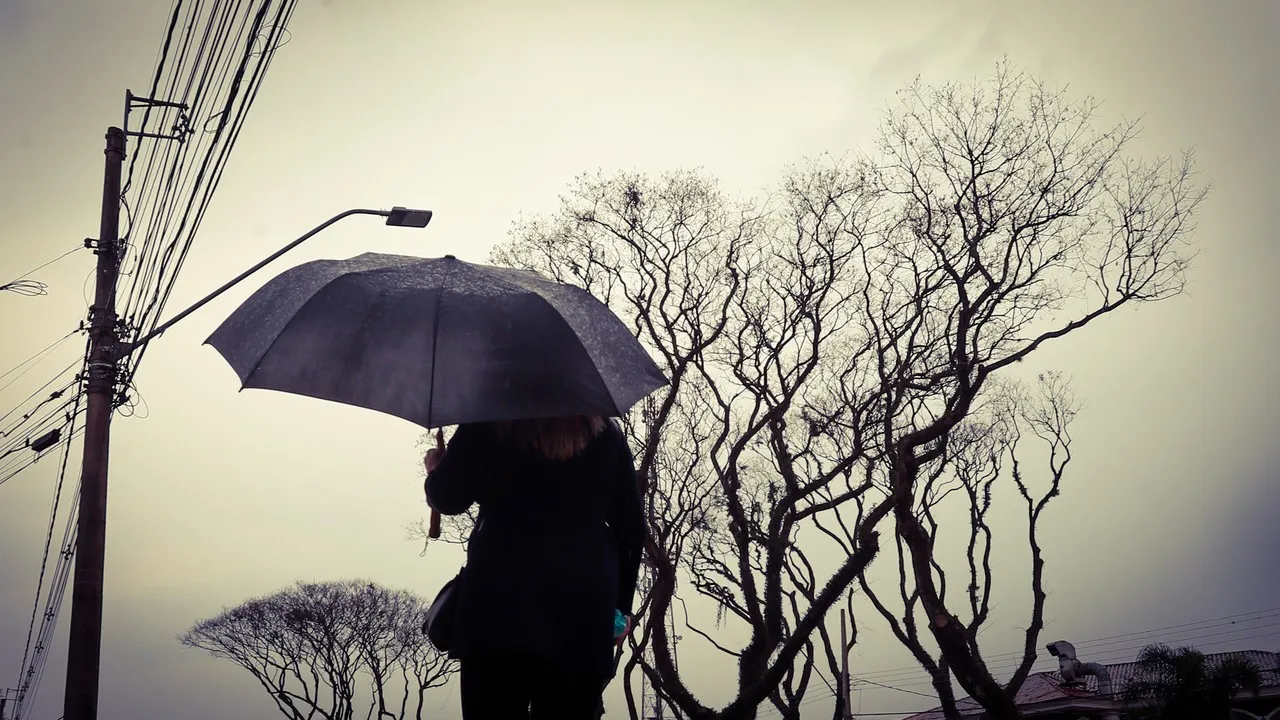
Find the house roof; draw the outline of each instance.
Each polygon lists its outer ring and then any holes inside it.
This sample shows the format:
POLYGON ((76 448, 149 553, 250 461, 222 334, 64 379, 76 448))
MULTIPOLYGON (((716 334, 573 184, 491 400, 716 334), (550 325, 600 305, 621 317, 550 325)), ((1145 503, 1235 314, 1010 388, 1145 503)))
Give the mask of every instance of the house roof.
MULTIPOLYGON (((1018 692, 1014 702, 1019 706, 1024 707, 1045 703, 1075 699, 1080 700, 1102 700, 1097 694, 1097 678, 1092 676, 1082 678, 1083 682, 1065 685, 1057 670, 1030 674, 1018 692)), ((1228 660, 1244 660, 1250 662, 1261 671, 1260 678, 1262 687, 1280 687, 1280 653, 1253 650, 1206 654, 1208 663, 1215 664, 1228 660)), ((1119 692, 1131 680, 1140 676, 1141 668, 1137 662, 1106 664, 1109 673, 1113 693, 1119 692)), ((982 713, 982 707, 975 701, 967 697, 957 701, 957 708, 963 716, 976 716, 982 713)), ((943 720, 942 709, 938 707, 926 712, 905 717, 904 720, 943 720)))

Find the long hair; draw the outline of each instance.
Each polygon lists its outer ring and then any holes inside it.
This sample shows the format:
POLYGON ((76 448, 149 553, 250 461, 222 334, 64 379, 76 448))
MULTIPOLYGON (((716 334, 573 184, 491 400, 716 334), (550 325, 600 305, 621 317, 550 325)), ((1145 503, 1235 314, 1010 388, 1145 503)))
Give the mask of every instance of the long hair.
POLYGON ((603 417, 573 416, 567 417, 494 422, 493 426, 499 439, 519 449, 533 452, 553 460, 566 460, 583 451, 591 441, 604 431, 607 422, 603 417))

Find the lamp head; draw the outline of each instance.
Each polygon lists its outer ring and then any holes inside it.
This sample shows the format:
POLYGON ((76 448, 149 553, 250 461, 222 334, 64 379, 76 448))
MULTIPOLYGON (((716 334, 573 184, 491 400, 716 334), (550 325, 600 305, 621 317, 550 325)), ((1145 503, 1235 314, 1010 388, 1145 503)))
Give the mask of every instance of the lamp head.
POLYGON ((387 215, 386 225, 391 226, 418 228, 425 228, 433 218, 432 210, 420 210, 397 206, 391 209, 387 215))

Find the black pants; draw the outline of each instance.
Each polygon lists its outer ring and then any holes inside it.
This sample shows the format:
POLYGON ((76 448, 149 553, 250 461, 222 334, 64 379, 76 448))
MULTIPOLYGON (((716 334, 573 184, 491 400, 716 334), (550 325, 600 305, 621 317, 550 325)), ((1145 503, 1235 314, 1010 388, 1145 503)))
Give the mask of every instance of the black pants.
POLYGON ((462 716, 464 720, 596 720, 600 717, 602 696, 607 680, 593 675, 582 675, 547 666, 545 662, 500 658, 462 660, 460 670, 462 716))

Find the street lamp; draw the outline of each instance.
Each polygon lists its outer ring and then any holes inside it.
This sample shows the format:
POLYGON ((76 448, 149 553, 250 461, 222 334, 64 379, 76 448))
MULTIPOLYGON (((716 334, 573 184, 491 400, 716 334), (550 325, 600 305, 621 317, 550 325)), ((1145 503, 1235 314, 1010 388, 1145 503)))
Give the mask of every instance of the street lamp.
POLYGON ((400 207, 394 207, 387 215, 386 225, 416 228, 425 228, 432 218, 433 214, 431 210, 419 210, 400 207))
POLYGON ((372 215, 385 217, 387 226, 424 229, 434 216, 432 211, 395 206, 390 210, 350 209, 332 217, 277 251, 184 310, 131 343, 125 343, 117 350, 116 359, 130 354, 175 324, 276 259, 330 226, 347 217, 355 215, 372 215))
POLYGON ((433 212, 396 206, 390 210, 352 209, 339 213, 285 246, 165 322, 130 343, 115 343, 115 288, 119 272, 117 251, 120 178, 124 146, 123 132, 118 128, 108 129, 107 168, 104 190, 102 233, 99 239, 96 300, 92 312, 89 372, 85 393, 87 400, 78 523, 64 707, 65 720, 96 720, 99 691, 109 438, 115 386, 119 361, 272 261, 342 219, 356 215, 384 216, 388 226, 426 228, 433 212))

